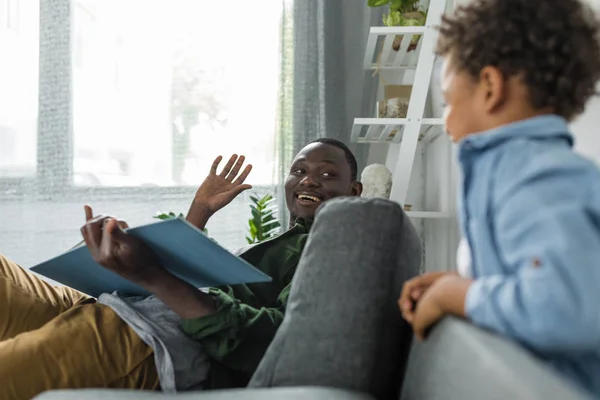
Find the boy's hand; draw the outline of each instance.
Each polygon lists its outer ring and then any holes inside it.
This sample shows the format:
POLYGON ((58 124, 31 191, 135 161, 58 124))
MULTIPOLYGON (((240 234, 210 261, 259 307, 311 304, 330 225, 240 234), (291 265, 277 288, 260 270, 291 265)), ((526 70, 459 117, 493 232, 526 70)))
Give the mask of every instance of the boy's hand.
POLYGON ((426 291, 418 303, 414 314, 414 318, 408 322, 412 324, 413 331, 418 340, 424 340, 428 332, 429 328, 443 317, 444 312, 439 302, 438 294, 434 285, 430 290, 426 291))
POLYGON ((463 318, 465 317, 465 301, 468 290, 472 282, 470 280, 464 279, 454 274, 448 274, 448 275, 436 281, 423 295, 419 301, 416 308, 413 319, 409 322, 412 326, 414 333, 419 340, 424 340, 428 333, 429 329, 445 315, 452 315, 463 318))
POLYGON ((402 313, 403 317, 407 322, 412 323, 413 321, 416 305, 427 289, 432 285, 440 278, 444 276, 454 274, 453 272, 433 272, 431 273, 426 273, 416 277, 404 283, 401 295, 398 301, 399 308, 402 313))

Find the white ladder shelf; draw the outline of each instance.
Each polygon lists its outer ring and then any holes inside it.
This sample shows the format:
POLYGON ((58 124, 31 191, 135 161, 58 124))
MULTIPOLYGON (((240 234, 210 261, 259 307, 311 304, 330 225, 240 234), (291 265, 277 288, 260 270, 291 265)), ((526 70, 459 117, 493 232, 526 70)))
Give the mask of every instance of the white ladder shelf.
POLYGON ((418 143, 419 141, 430 142, 443 133, 443 121, 439 118, 424 118, 424 112, 432 76, 435 59, 434 49, 437 36, 436 26, 440 24, 446 5, 446 0, 430 0, 425 27, 371 27, 368 40, 364 62, 364 69, 395 70, 402 74, 409 70, 414 70, 414 80, 406 118, 355 118, 350 141, 358 143, 400 143, 399 157, 393 172, 393 184, 390 199, 401 204, 405 204, 418 143), (392 51, 392 45, 399 34, 403 37, 397 52, 392 51), (415 49, 409 49, 411 41, 416 34, 421 36, 415 49), (383 47, 378 46, 383 41, 383 47))

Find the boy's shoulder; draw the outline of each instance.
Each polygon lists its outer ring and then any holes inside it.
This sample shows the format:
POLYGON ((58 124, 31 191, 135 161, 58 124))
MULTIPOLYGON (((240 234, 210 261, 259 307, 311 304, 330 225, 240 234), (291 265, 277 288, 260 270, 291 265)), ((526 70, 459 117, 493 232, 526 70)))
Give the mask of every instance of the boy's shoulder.
POLYGON ((557 145, 554 141, 532 140, 526 138, 511 141, 502 147, 497 159, 498 167, 498 172, 511 173, 515 171, 520 171, 520 175, 524 173, 545 173, 555 171, 556 173, 567 171, 578 174, 585 174, 589 176, 597 175, 600 179, 600 169, 596 163, 576 152, 570 146, 562 145, 557 145))
POLYGON ((575 152, 571 147, 546 141, 531 140, 525 139, 514 140, 507 144, 498 152, 494 169, 500 192, 510 191, 514 185, 533 184, 545 184, 552 187, 556 190, 570 190, 572 195, 583 195, 593 189, 600 194, 600 169, 595 162, 575 152))

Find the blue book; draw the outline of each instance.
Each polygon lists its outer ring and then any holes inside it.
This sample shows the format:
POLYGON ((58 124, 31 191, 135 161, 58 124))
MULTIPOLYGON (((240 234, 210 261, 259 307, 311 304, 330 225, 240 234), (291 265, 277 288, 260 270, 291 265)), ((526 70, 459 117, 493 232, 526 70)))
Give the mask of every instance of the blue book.
MULTIPOLYGON (((157 256, 162 266, 174 275, 198 288, 262 282, 271 282, 271 278, 242 259, 232 254, 209 238, 197 228, 180 218, 175 218, 129 229, 127 233, 142 240, 157 256)), ((146 296, 150 294, 144 289, 96 263, 93 259, 86 245, 70 251, 31 268, 35 272, 94 297, 98 297, 101 293, 111 293, 115 291, 134 296, 146 296)))

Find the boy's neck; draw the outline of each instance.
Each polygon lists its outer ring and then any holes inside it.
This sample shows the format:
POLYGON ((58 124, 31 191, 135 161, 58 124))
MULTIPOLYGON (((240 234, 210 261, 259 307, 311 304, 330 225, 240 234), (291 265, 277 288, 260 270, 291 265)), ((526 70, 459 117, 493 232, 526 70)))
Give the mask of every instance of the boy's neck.
POLYGON ((473 135, 477 135, 512 124, 533 118, 545 115, 554 115, 553 109, 535 109, 528 107, 519 108, 515 107, 514 109, 506 111, 500 114, 489 117, 486 122, 479 131, 465 136, 460 140, 473 135))

